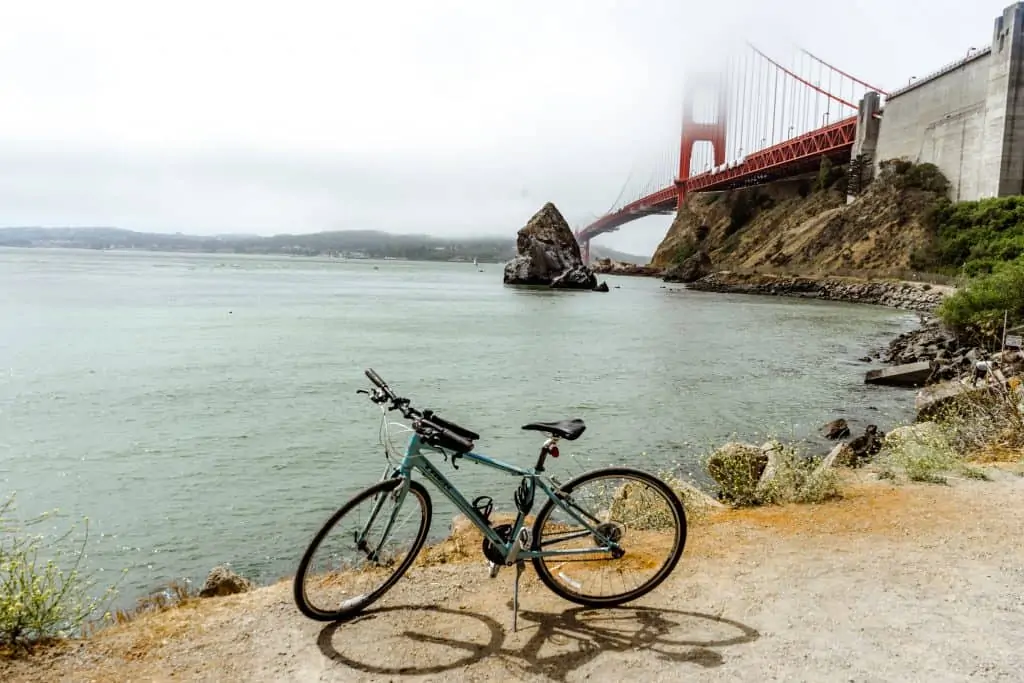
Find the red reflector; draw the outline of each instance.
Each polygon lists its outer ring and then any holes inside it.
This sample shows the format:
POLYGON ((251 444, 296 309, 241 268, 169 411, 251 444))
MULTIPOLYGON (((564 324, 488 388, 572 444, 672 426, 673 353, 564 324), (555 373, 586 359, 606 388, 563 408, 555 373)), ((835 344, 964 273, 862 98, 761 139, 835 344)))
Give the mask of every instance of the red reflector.
POLYGON ((549 449, 549 453, 551 456, 556 458, 559 457, 559 449, 555 446, 551 446, 549 449))

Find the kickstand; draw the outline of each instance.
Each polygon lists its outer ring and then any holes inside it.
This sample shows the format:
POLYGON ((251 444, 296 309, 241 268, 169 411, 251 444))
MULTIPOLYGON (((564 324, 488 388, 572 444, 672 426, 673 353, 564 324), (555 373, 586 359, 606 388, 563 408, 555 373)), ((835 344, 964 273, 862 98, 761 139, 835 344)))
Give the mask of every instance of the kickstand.
POLYGON ((519 584, 520 578, 524 570, 524 562, 521 560, 516 563, 516 571, 513 596, 513 631, 517 632, 517 620, 519 604, 519 584))

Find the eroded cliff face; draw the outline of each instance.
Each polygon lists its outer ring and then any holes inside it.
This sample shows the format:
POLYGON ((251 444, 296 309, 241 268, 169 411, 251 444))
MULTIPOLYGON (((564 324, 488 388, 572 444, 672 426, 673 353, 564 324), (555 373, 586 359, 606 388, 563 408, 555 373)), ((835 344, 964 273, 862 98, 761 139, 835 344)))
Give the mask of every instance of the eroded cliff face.
POLYGON ((879 176, 854 203, 847 205, 845 194, 832 189, 811 191, 812 180, 787 181, 711 195, 693 195, 681 210, 652 258, 652 265, 666 269, 685 260, 699 250, 707 251, 715 270, 796 274, 805 276, 850 275, 869 277, 907 277, 911 270, 911 254, 930 239, 925 217, 938 196, 935 192, 910 188, 890 177, 879 176))

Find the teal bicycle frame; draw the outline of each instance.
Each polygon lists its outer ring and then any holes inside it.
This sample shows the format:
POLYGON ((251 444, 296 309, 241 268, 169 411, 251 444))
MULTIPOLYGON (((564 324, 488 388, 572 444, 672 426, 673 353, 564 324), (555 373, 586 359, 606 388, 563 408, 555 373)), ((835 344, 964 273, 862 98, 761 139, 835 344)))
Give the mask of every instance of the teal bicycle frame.
MULTIPOLYGON (((507 559, 521 532, 527 515, 532 509, 537 487, 558 507, 584 526, 586 530, 561 534, 547 541, 544 545, 590 536, 602 545, 596 547, 562 550, 533 550, 538 541, 534 538, 530 548, 520 548, 515 560, 557 556, 568 556, 620 551, 618 544, 600 531, 601 521, 571 502, 566 502, 566 496, 550 486, 541 473, 543 458, 539 459, 537 468, 527 469, 508 464, 478 453, 469 452, 459 455, 423 443, 414 431, 409 440, 401 463, 391 471, 390 477, 401 477, 405 482, 395 491, 396 505, 381 540, 386 539, 408 491, 413 472, 418 471, 464 514, 496 548, 501 548, 501 555, 507 559), (456 458, 523 478, 523 486, 528 487, 528 504, 519 510, 508 541, 503 540, 479 512, 428 458, 424 451, 435 452, 452 458, 453 465, 456 458)), ((384 502, 382 497, 375 505, 364 531, 369 529, 384 502)))

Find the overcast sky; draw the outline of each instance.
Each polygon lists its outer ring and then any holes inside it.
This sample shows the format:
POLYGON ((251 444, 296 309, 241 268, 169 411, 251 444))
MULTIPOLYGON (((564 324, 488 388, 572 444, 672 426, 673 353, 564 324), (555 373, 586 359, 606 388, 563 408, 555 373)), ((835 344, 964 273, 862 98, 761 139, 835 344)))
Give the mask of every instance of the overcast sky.
MULTIPOLYGON (((990 42, 993 20, 1010 0, 928 0, 923 11, 920 0, 787 0, 773 3, 762 0, 521 0, 517 2, 344 0, 232 1, 7 0, 0 13, 0 225, 106 225, 154 231, 273 233, 365 228, 444 235, 513 234, 545 200, 554 201, 574 226, 582 225, 613 203, 634 164, 651 166, 662 149, 677 155, 682 83, 687 68, 706 63, 728 39, 748 38, 771 55, 788 60, 794 43, 883 88, 894 88, 990 42)), ((664 232, 668 219, 652 217, 599 240, 620 249, 649 254, 664 232)))

